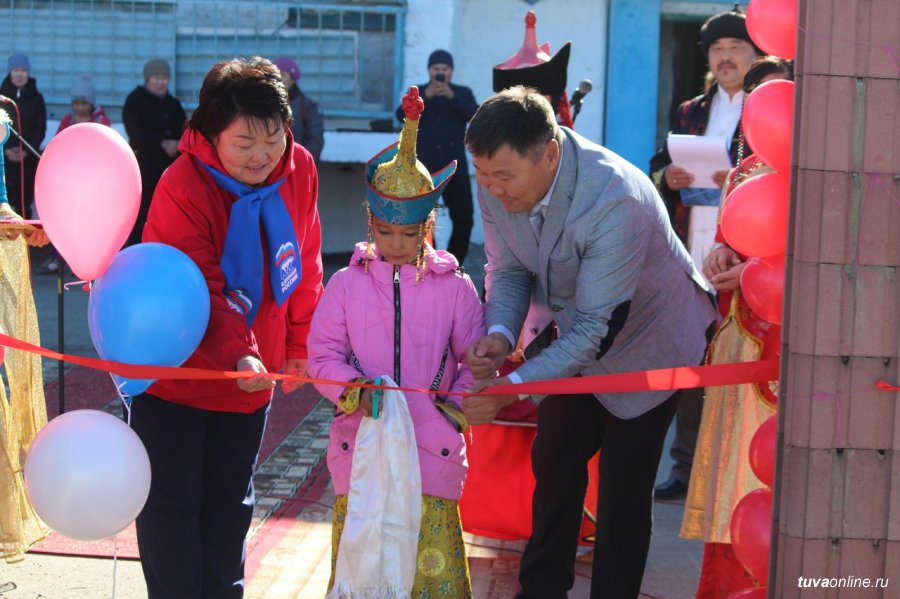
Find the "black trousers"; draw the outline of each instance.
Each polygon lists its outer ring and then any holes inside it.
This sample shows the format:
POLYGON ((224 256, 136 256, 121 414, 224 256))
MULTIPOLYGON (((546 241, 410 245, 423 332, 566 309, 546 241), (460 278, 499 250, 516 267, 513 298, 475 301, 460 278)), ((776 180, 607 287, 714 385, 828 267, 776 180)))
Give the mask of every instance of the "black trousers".
POLYGON ((675 435, 669 452, 674 462, 669 477, 685 484, 689 484, 692 466, 702 415, 705 392, 704 387, 678 390, 679 404, 675 419, 675 435))
MULTIPOLYGON (((687 486, 689 484, 694 454, 701 422, 705 392, 705 388, 689 388, 676 391, 678 398, 678 406, 675 418, 675 435, 669 452, 674 462, 671 469, 670 478, 677 480, 687 486)), ((706 329, 707 351, 718 325, 714 322, 706 329)), ((717 304, 713 301, 714 306, 718 310, 717 304)), ((704 359, 699 365, 706 364, 704 359)))
POLYGON ((138 214, 130 234, 126 242, 126 247, 141 243, 143 230, 147 220, 151 203, 155 190, 155 183, 153 187, 144 186, 142 190, 141 201, 138 214))
POLYGON ((17 212, 21 212, 22 219, 38 218, 33 214, 35 180, 38 160, 25 150, 28 156, 24 161, 24 173, 22 169, 22 164, 5 160, 5 171, 7 194, 10 206, 17 212), (24 181, 21 175, 24 174, 24 181))
POLYGON ((206 411, 169 402, 144 393, 133 400, 131 424, 149 452, 152 479, 149 498, 136 523, 139 551, 149 599, 236 599, 244 596, 244 541, 251 522, 254 502, 252 476, 268 412, 268 405, 251 414, 206 411))
POLYGON ((521 599, 565 599, 574 582, 574 563, 588 477, 587 461, 601 447, 596 541, 593 565, 591 599, 607 598, 630 599, 638 597, 650 543, 652 527, 653 488, 666 433, 677 408, 677 397, 673 396, 655 408, 636 418, 625 420, 615 417, 592 395, 547 396, 539 406, 537 435, 531 452, 536 485, 533 501, 533 531, 522 557, 519 575, 522 591, 516 596, 521 599))
POLYGON ((447 250, 455 256, 461 265, 464 263, 469 247, 471 233, 473 226, 473 200, 469 178, 467 172, 457 172, 450 180, 442 195, 444 202, 448 209, 450 218, 452 222, 452 231, 448 243, 447 250))

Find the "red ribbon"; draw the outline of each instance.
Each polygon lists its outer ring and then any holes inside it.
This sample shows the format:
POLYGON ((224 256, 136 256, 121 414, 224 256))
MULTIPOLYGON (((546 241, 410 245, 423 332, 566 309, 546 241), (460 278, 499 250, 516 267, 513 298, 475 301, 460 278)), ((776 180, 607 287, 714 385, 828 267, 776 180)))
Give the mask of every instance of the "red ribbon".
MULTIPOLYGON (((771 360, 704 366, 695 366, 548 380, 488 387, 478 394, 560 394, 615 393, 671 390, 686 388, 765 382, 778 379, 779 360, 771 360)), ((135 365, 100 359, 61 354, 0 333, 0 345, 79 365, 133 379, 212 380, 251 378, 258 375, 254 372, 220 371, 193 368, 135 365)), ((426 393, 434 393, 430 390, 402 387, 386 387, 377 385, 320 379, 275 373, 269 373, 270 377, 275 380, 376 388, 387 388, 426 393)), ((452 395, 469 396, 474 394, 450 391, 452 395)))
POLYGON ((900 387, 890 384, 885 381, 879 381, 876 385, 877 389, 885 391, 889 391, 900 392, 900 387))

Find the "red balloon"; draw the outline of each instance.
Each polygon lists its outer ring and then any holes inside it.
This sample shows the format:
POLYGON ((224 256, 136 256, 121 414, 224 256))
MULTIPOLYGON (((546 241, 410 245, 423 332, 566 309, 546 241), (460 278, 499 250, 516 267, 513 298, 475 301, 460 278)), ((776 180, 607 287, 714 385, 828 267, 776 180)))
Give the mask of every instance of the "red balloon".
POLYGON ((752 91, 746 99, 742 112, 742 127, 748 143, 753 152, 769 166, 777 171, 785 172, 789 169, 793 123, 793 111, 795 91, 795 82, 782 79, 765 82, 752 91))
POLYGON ((747 30, 755 44, 768 53, 786 59, 794 59, 796 51, 796 42, 798 27, 798 0, 751 0, 747 9, 746 20, 747 30))
POLYGON ((790 180, 788 175, 780 173, 767 173, 747 180, 736 187, 728 196, 722 209, 721 220, 722 233, 728 245, 738 252, 746 256, 770 257, 785 253, 787 230, 789 186, 790 180))
POLYGON ((774 324, 781 324, 784 287, 784 255, 773 259, 762 259, 755 256, 748 261, 741 274, 741 293, 752 311, 762 319, 774 324))
POLYGON ((765 587, 767 582, 771 533, 771 518, 773 495, 771 489, 765 488, 750 492, 739 501, 732 514, 730 528, 732 548, 740 564, 765 587))
POLYGON ((727 599, 767 599, 767 587, 753 587, 738 591, 729 595, 727 599))
POLYGON ((776 436, 776 416, 772 415, 759 426, 752 439, 749 448, 749 462, 754 473, 761 482, 768 487, 772 487, 774 480, 776 436))

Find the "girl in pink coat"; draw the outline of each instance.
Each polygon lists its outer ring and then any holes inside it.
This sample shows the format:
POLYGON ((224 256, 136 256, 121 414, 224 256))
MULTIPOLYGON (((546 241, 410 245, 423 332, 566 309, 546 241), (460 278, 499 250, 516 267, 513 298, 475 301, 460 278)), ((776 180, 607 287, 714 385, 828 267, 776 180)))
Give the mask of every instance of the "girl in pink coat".
MULTIPOLYGON (((474 380, 462 359, 466 348, 480 338, 484 330, 483 309, 473 283, 450 253, 434 249, 428 241, 434 225, 434 206, 455 168, 455 162, 434 175, 435 190, 405 199, 385 195, 368 184, 369 239, 357 245, 349 265, 332 276, 314 314, 308 341, 310 377, 327 380, 372 382, 381 375, 390 375, 399 387, 433 391, 404 391, 417 446, 421 480, 422 506, 412 597, 472 597, 457 503, 468 468, 463 432, 466 427, 459 396, 445 394, 467 390, 474 380)), ((373 417, 373 390, 317 383, 318 390, 336 405, 327 458, 336 496, 334 510, 331 590, 340 540, 345 521, 357 432, 363 419, 373 417)), ((376 156, 368 165, 368 180, 379 165, 396 157, 397 143, 376 156)))

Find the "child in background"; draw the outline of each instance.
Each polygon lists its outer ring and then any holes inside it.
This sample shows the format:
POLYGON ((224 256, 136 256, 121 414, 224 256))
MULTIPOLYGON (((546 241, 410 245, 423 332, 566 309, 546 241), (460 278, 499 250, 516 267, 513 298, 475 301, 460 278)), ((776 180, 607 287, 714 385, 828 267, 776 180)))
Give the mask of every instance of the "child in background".
MULTIPOLYGON (((382 375, 391 375, 399 387, 432 390, 436 393, 405 391, 405 398, 415 435, 421 479, 421 522, 415 554, 415 573, 411 596, 463 598, 472 596, 457 502, 461 494, 467 469, 463 431, 466 427, 459 396, 443 396, 446 391, 465 391, 474 379, 462 359, 465 349, 484 333, 483 308, 471 279, 462 272, 454 255, 433 248, 428 240, 434 225, 434 207, 456 166, 452 163, 431 177, 415 157, 415 138, 422 102, 414 86, 403 100, 407 116, 400 142, 375 156, 367 165, 369 240, 357 244, 349 266, 333 275, 314 314, 309 339, 309 368, 312 378, 370 383, 382 375)), ((338 407, 330 433, 328 464, 336 495, 334 510, 331 589, 335 582, 335 567, 348 510, 351 476, 357 433, 364 418, 377 417, 372 390, 317 383, 317 388, 338 407)), ((334 590, 334 596, 371 596, 343 586, 334 590)), ((347 547, 352 553, 366 548, 347 547)), ((392 569, 397 564, 381 564, 392 569)))
POLYGON ((88 122, 111 126, 111 122, 102 106, 96 105, 95 94, 92 76, 88 74, 82 74, 73 84, 71 90, 71 104, 72 110, 62 118, 56 133, 58 134, 71 125, 88 122))

